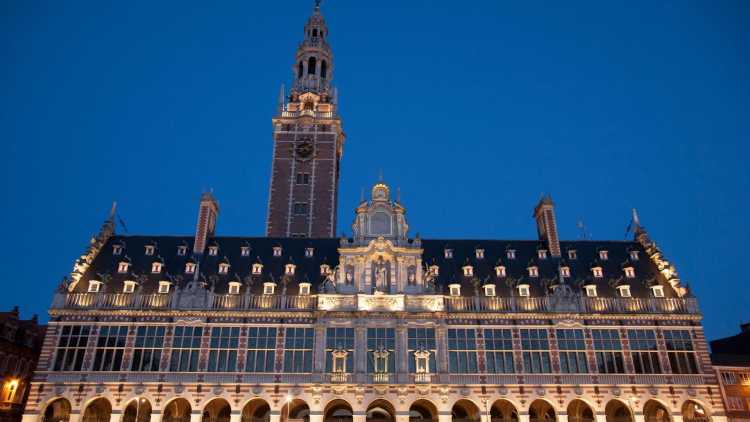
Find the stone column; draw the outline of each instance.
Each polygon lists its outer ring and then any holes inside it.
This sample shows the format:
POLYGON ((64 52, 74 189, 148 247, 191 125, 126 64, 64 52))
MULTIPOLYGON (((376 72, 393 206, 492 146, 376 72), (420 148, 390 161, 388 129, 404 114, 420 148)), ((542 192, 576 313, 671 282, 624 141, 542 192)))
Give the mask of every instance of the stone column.
POLYGON ((40 419, 38 414, 24 413, 22 417, 21 422, 36 422, 40 419))
POLYGON ((230 414, 230 422, 241 422, 242 412, 241 410, 232 410, 230 414))
POLYGON ((154 409, 153 408, 150 417, 150 422, 161 422, 163 414, 163 411, 158 411, 154 409))
POLYGON ((193 409, 191 413, 190 418, 190 422, 202 422, 202 411, 199 409, 193 409))
POLYGON ((114 409, 111 411, 110 418, 110 422, 120 422, 122 419, 123 415, 122 410, 118 410, 114 409))
POLYGON ((396 372, 400 377, 404 377, 409 371, 409 365, 408 358, 409 360, 408 347, 408 335, 407 328, 405 325, 405 321, 399 319, 399 323, 395 329, 395 354, 394 358, 396 359, 394 367, 396 372))
POLYGON ((681 413, 673 413, 672 416, 672 422, 683 422, 683 417, 681 413))
POLYGON ((324 420, 324 414, 320 411, 311 411, 309 417, 309 422, 323 422, 324 420))
POLYGON ((557 415, 557 422, 568 422, 568 415, 566 414, 561 413, 557 415))
POLYGON ((355 355, 353 361, 354 363, 353 374, 367 374, 367 351, 366 328, 362 323, 362 321, 357 321, 355 328, 355 349, 354 353, 355 355))
POLYGON ((436 327, 437 356, 436 357, 436 368, 438 373, 444 374, 448 373, 448 361, 447 338, 447 327, 444 321, 436 327))
POLYGON ((518 422, 530 422, 530 417, 529 413, 525 412, 518 414, 518 422))
POLYGON ((80 410, 71 410, 71 412, 69 416, 68 422, 79 422, 81 419, 81 415, 80 410))
MULTIPOLYGON (((280 422, 281 420, 281 411, 277 410, 272 410, 270 413, 270 415, 269 422, 280 422)), ((190 421, 193 422, 195 421, 190 421)))
POLYGON ((315 333, 314 342, 314 349, 313 372, 323 374, 326 370, 326 358, 325 354, 326 332, 325 322, 318 320, 314 328, 315 333))
MULTIPOLYGON (((452 422, 452 416, 450 411, 444 412, 440 412, 439 410, 438 415, 438 422, 452 422)), ((526 421, 519 420, 519 422, 528 422, 528 416, 526 421)))
POLYGON ((595 422, 606 422, 606 414, 604 413, 597 413, 593 416, 595 417, 595 422))
POLYGON ((366 414, 365 412, 360 410, 361 411, 354 411, 353 414, 352 422, 366 422, 366 414))
POLYGON ((634 422, 645 422, 645 417, 643 413, 635 413, 634 416, 634 422))

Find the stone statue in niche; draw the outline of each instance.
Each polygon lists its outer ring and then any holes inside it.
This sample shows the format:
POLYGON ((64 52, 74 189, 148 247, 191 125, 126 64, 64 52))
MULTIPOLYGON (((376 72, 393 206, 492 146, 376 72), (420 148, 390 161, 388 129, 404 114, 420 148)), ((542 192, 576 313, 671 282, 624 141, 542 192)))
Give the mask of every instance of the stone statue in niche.
POLYGON ((390 288, 389 270, 388 265, 381 257, 374 263, 373 268, 373 281, 374 279, 373 291, 378 292, 389 292, 390 288))

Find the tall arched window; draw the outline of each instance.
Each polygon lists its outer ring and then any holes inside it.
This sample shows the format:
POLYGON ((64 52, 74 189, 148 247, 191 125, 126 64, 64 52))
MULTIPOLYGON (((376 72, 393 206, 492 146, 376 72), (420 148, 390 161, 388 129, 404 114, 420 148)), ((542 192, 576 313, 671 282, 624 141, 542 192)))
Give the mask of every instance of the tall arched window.
POLYGON ((308 61, 308 73, 309 75, 313 75, 315 74, 316 66, 316 58, 314 57, 310 57, 308 61))
POLYGON ((317 29, 313 29, 312 34, 313 37, 317 37, 318 33, 318 30, 317 29))
POLYGON ((322 60, 321 65, 321 76, 322 78, 326 78, 327 76, 327 62, 324 60, 322 60))
POLYGON ((298 67, 298 78, 301 78, 303 75, 303 63, 304 62, 300 61, 298 67))

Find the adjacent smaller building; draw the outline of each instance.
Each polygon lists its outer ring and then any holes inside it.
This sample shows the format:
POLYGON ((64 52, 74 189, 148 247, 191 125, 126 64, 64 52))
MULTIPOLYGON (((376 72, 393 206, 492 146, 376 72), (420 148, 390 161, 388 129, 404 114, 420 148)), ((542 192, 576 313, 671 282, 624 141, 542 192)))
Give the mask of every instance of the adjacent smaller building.
POLYGON ((46 327, 38 324, 36 314, 29 320, 20 320, 18 306, 9 312, 0 312, 0 373, 2 377, 0 393, 0 422, 20 421, 26 401, 31 380, 39 356, 46 327))
POLYGON ((733 421, 750 421, 750 323, 745 323, 741 326, 741 332, 737 335, 715 340, 710 342, 712 353, 711 358, 720 384, 722 397, 726 409, 728 420, 733 421))

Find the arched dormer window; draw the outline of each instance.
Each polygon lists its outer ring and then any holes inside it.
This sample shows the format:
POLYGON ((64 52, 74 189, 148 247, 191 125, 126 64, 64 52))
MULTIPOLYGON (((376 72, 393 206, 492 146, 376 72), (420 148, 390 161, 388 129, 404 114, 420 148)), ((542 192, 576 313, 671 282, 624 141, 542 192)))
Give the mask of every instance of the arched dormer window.
POLYGON ((628 266, 623 269, 624 273, 626 278, 635 278, 635 270, 632 266, 628 266))
POLYGON ((602 267, 598 266, 596 266, 591 269, 592 273, 595 278, 603 278, 603 271, 602 267))
POLYGON ((312 31, 312 37, 316 37, 318 36, 318 32, 317 28, 314 28, 312 31))
POLYGON ((327 62, 324 60, 322 60, 321 65, 321 77, 323 78, 327 78, 327 62))
POLYGON ((227 274, 229 270, 230 265, 228 263, 224 262, 223 262, 219 264, 218 269, 218 273, 221 274, 227 274))
POLYGON ((89 281, 88 292, 96 293, 99 292, 101 288, 102 282, 98 280, 91 280, 89 281))
POLYGON ((527 268, 529 277, 537 277, 539 276, 538 267, 534 266, 531 266, 527 268))
POLYGON ((505 277, 506 275, 506 270, 505 266, 500 265, 495 267, 496 275, 498 277, 505 277))
POLYGON ((570 268, 567 266, 561 266, 560 269, 560 276, 566 278, 570 277, 570 268))
POLYGON ((288 275, 294 275, 296 266, 295 265, 290 263, 285 265, 285 274, 288 275))
POLYGON ((449 285, 449 292, 450 296, 461 296, 461 288, 460 284, 454 283, 449 285))
POLYGON ((298 78, 302 78, 303 76, 304 70, 303 63, 301 60, 298 65, 298 78))
POLYGON ((252 265, 252 274, 255 275, 259 275, 262 273, 263 265, 259 263, 256 263, 252 265))
POLYGON ((240 288, 241 284, 239 282, 233 281, 228 283, 228 294, 232 295, 236 295, 240 293, 240 288))
POLYGON ((496 289, 494 284, 487 284, 483 286, 485 296, 488 297, 495 297, 496 295, 496 289))
POLYGON ((129 269, 130 263, 126 261, 120 261, 118 265, 118 273, 123 274, 123 273, 127 273, 129 269))
POLYGON ((330 266, 326 264, 322 264, 320 267, 320 274, 323 275, 328 275, 330 271, 330 266))
POLYGON ((316 62, 316 58, 314 57, 310 57, 308 61, 308 75, 315 75, 316 67, 317 63, 316 62))
POLYGON ((156 261, 152 263, 152 265, 151 272, 155 274, 160 273, 162 270, 163 265, 162 262, 158 261, 156 261))
POLYGON ((185 273, 188 274, 192 274, 195 272, 196 264, 192 262, 187 262, 185 265, 185 273))
POLYGON ((473 276, 473 266, 469 265, 465 265, 467 266, 462 267, 464 276, 473 276))

